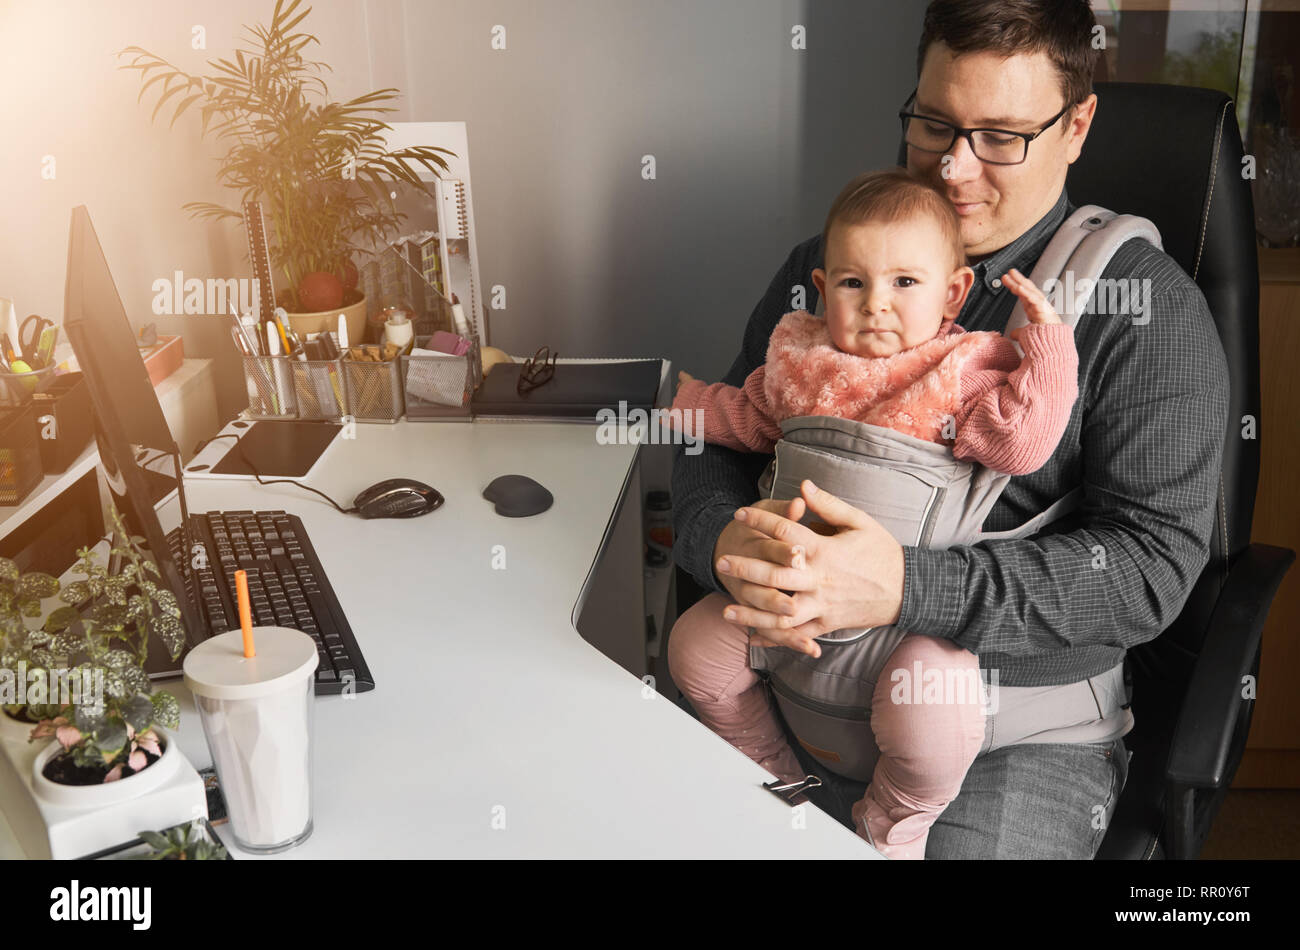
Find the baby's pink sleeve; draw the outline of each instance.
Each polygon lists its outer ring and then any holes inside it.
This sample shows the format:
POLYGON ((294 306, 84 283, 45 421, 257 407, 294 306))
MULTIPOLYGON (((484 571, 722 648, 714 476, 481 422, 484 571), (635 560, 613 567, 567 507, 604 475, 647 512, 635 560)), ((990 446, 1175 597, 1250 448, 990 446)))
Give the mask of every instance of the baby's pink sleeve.
POLYGON ((964 368, 962 383, 962 408, 956 416, 957 434, 953 450, 955 458, 968 458, 997 471, 1012 475, 1024 475, 1037 470, 1051 457, 1066 429, 1078 391, 1078 357, 1072 327, 1062 324, 1038 325, 1027 325, 1018 338, 1025 355, 1021 362, 1011 340, 1000 336, 964 368))
MULTIPOLYGON (((695 422, 696 416, 685 417, 685 413, 702 409, 703 437, 707 442, 738 450, 771 453, 776 443, 782 436, 780 425, 774 419, 764 390, 765 366, 759 366, 746 380, 742 389, 720 383, 708 385, 697 379, 682 385, 674 398, 672 410, 682 410, 684 423, 697 438, 701 433, 695 422)), ((678 421, 673 419, 674 428, 678 427, 678 421)))

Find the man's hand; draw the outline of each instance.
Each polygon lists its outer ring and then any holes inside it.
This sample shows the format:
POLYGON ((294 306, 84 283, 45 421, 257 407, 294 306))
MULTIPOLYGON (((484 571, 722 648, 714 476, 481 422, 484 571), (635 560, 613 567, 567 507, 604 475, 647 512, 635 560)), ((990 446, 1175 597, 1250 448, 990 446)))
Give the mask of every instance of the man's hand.
MULTIPOLYGON (((780 604, 781 591, 752 584, 740 577, 731 575, 718 566, 723 563, 763 563, 771 567, 787 567, 801 571, 807 564, 802 545, 785 543, 759 531, 740 520, 733 520, 722 531, 715 545, 713 562, 718 571, 719 580, 737 603, 755 608, 774 608, 780 604)), ((815 657, 820 656, 820 648, 808 634, 787 629, 762 629, 752 636, 752 641, 762 646, 786 646, 815 657)), ((806 505, 802 497, 786 501, 763 499, 756 502, 750 508, 796 522, 803 517, 806 505)))
POLYGON ((756 557, 738 550, 715 562, 720 579, 739 603, 726 610, 727 620, 761 630, 764 641, 793 632, 798 643, 843 628, 879 626, 896 622, 901 611, 904 570, 902 546, 874 518, 805 480, 800 488, 805 506, 839 531, 828 537, 760 505, 739 509, 735 517, 767 542, 785 545, 788 550, 802 547, 804 567, 770 557, 756 557))

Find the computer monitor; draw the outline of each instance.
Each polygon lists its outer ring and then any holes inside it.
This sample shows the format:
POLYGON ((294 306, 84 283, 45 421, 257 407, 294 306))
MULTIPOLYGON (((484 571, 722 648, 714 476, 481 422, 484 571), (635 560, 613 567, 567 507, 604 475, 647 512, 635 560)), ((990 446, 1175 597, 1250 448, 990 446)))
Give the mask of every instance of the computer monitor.
MULTIPOLYGON (((200 599, 193 596, 194 587, 187 558, 178 565, 167 543, 167 529, 181 528, 182 552, 191 550, 179 452, 154 391, 87 209, 80 205, 72 211, 66 280, 64 326, 89 390, 94 407, 99 454, 114 501, 130 533, 143 537, 167 587, 176 595, 181 611, 189 648, 208 636, 200 599), (179 510, 179 523, 164 526, 159 514, 179 510), (169 505, 173 491, 177 496, 178 506, 169 505)), ((179 673, 180 661, 171 659, 161 644, 151 642, 147 671, 154 676, 179 673)))

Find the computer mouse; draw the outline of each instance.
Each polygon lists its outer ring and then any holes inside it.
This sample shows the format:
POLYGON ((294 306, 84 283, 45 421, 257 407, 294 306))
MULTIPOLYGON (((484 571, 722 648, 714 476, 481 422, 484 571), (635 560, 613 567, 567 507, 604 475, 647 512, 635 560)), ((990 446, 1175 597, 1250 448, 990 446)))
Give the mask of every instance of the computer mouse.
POLYGON ((391 478, 373 485, 357 495, 354 504, 361 517, 366 519, 385 518, 408 518, 422 515, 437 509, 444 503, 444 497, 439 492, 424 483, 408 478, 391 478))
POLYGON ((525 517, 544 512, 552 506, 554 500, 552 494, 536 481, 527 476, 515 474, 507 474, 496 478, 483 490, 483 497, 494 503, 496 513, 506 517, 525 517))

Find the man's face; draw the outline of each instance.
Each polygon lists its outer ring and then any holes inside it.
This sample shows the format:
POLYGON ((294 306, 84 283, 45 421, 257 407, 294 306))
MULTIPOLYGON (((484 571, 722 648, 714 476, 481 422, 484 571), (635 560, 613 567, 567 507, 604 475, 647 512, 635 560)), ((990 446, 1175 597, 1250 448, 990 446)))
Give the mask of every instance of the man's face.
MULTIPOLYGON (((969 256, 977 259, 1011 243, 1051 210, 1065 182, 1068 166, 1078 158, 1095 110, 1096 96, 1091 96, 1031 142, 1025 162, 1017 165, 992 165, 976 158, 967 139, 959 136, 948 153, 940 155, 908 147, 908 170, 935 185, 952 201, 962 221, 962 238, 969 256)), ((986 127, 1033 133, 1064 107, 1058 74, 1046 53, 1020 54, 1005 59, 990 51, 954 55, 946 45, 935 42, 927 51, 911 111, 967 128, 986 127)))
POLYGON ((974 277, 970 267, 954 265, 951 247, 938 224, 926 216, 910 220, 885 223, 873 222, 833 227, 825 257, 829 271, 814 269, 813 280, 825 304, 826 326, 838 350, 864 357, 888 357, 934 338, 945 318, 955 320, 974 277))

